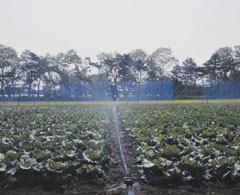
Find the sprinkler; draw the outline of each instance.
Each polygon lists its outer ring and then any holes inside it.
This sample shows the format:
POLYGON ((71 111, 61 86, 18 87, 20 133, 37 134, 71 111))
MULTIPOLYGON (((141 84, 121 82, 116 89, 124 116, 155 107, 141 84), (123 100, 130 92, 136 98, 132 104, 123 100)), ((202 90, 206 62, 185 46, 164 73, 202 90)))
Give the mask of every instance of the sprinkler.
POLYGON ((134 178, 132 177, 124 177, 124 185, 125 183, 127 187, 129 187, 133 185, 134 183, 134 178))

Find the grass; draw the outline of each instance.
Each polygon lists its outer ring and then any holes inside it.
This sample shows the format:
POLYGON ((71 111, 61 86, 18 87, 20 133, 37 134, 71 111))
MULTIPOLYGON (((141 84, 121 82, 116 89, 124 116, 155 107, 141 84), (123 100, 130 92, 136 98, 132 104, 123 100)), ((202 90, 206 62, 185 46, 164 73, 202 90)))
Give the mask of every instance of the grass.
POLYGON ((212 103, 232 104, 240 104, 240 99, 236 99, 216 100, 205 100, 197 99, 195 100, 174 100, 162 101, 164 100, 158 101, 115 101, 117 102, 111 101, 48 101, 36 101, 16 102, 0 102, 0 107, 22 106, 67 106, 86 105, 92 105, 97 104, 95 105, 106 104, 197 104, 208 103, 212 103))

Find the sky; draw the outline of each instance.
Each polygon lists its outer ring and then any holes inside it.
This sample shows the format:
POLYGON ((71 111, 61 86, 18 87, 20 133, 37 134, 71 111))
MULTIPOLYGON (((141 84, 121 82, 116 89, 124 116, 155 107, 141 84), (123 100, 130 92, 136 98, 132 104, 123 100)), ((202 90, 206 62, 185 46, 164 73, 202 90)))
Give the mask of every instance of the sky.
POLYGON ((0 0, 0 44, 13 47, 19 54, 26 49, 28 49, 40 55, 44 55, 48 53, 55 55, 60 52, 65 52, 70 49, 76 50, 81 57, 90 57, 95 61, 97 55, 102 52, 113 52, 128 53, 135 49, 144 49, 149 55, 158 48, 163 47, 169 47, 173 50, 173 55, 181 62, 188 57, 194 58, 198 65, 202 65, 218 48, 228 46, 240 45, 240 0, 0 0))

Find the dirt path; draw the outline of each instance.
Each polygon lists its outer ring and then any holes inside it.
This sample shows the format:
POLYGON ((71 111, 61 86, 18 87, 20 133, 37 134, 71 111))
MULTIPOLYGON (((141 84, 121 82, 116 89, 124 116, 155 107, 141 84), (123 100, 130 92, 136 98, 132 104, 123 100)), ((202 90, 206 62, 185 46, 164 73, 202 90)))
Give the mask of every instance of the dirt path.
POLYGON ((123 184, 124 171, 122 165, 119 148, 117 140, 117 132, 114 127, 114 121, 112 121, 113 123, 113 129, 110 130, 109 135, 109 139, 111 143, 111 154, 110 154, 114 162, 109 166, 109 169, 107 173, 110 177, 109 182, 106 186, 107 192, 106 194, 108 195, 117 194, 126 194, 126 189, 124 189, 125 187, 123 184))
POLYGON ((136 165, 136 156, 133 150, 132 145, 132 139, 128 134, 127 132, 123 130, 121 123, 121 122, 119 119, 119 114, 117 108, 118 107, 113 107, 113 111, 112 109, 113 115, 113 119, 114 117, 113 123, 115 123, 115 127, 116 126, 114 134, 117 136, 117 131, 119 132, 120 140, 123 153, 126 163, 128 171, 128 176, 135 178, 134 180, 133 189, 135 193, 135 195, 139 195, 142 194, 141 191, 141 187, 139 183, 139 178, 138 171, 136 165))

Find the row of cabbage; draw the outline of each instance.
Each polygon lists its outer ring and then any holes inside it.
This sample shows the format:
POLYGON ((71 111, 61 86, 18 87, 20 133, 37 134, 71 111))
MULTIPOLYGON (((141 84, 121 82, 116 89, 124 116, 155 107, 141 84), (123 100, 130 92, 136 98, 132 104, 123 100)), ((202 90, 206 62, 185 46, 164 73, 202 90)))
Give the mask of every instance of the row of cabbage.
POLYGON ((140 173, 142 174, 142 178, 151 183, 155 184, 178 183, 182 184, 189 183, 200 185, 204 183, 219 181, 229 183, 240 182, 240 107, 236 106, 212 105, 185 105, 165 106, 147 105, 143 106, 131 105, 118 107, 121 113, 121 119, 126 131, 133 137, 134 141, 133 146, 137 154, 137 161, 140 173))
POLYGON ((0 188, 12 186, 29 186, 41 184, 46 188, 52 188, 62 186, 69 183, 77 178, 87 180, 102 178, 103 179, 106 175, 104 171, 106 167, 111 160, 109 153, 108 129, 111 128, 110 115, 110 108, 98 106, 81 106, 77 107, 52 107, 4 108, 0 109, 0 188))

